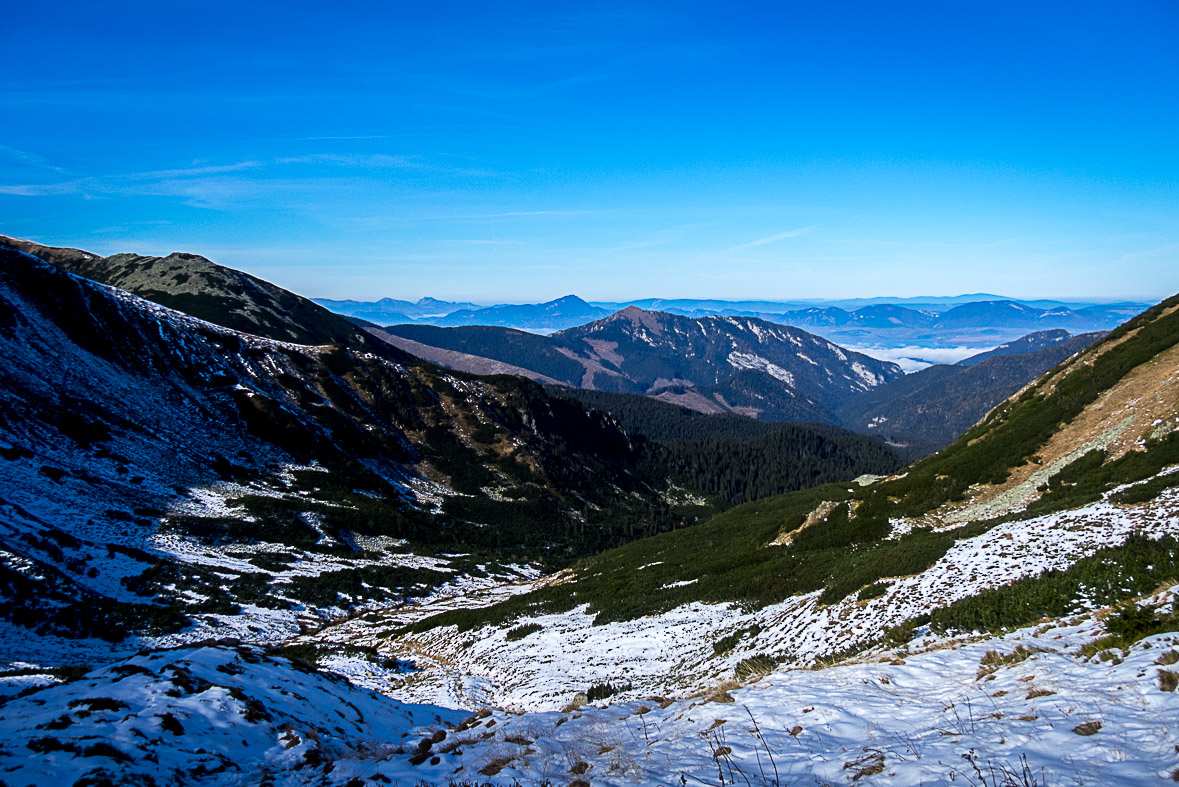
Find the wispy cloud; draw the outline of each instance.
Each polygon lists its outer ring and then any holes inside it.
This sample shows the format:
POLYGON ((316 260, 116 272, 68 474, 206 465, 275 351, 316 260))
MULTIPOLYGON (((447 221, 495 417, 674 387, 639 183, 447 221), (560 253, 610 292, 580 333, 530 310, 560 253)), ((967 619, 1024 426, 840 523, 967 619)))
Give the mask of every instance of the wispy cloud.
POLYGON ((478 218, 518 217, 531 216, 568 215, 581 215, 600 212, 599 211, 581 210, 542 210, 540 211, 522 211, 506 212, 494 214, 487 214, 478 218))
POLYGON ((39 169, 49 170, 63 174, 66 170, 52 164, 49 159, 41 155, 21 150, 0 144, 0 158, 13 160, 25 165, 39 169))
POLYGON ((640 240, 633 240, 610 248, 609 251, 628 251, 640 249, 666 246, 682 242, 700 228, 712 226, 713 222, 695 222, 697 223, 682 224, 652 232, 640 240))
MULTIPOLYGON (((199 207, 216 207, 266 192, 322 191, 332 180, 321 168, 340 168, 343 172, 371 170, 401 171, 411 178, 416 172, 423 176, 468 178, 497 176, 487 170, 450 166, 414 156, 381 154, 355 155, 325 153, 299 156, 216 164, 198 161, 184 167, 117 173, 39 183, 32 177, 23 181, 0 183, 0 195, 35 197, 74 195, 89 198, 134 195, 170 196, 184 198, 186 204, 199 207), (309 177, 292 177, 292 171, 301 166, 320 167, 309 177)), ((0 148, 0 160, 26 155, 33 162, 37 157, 11 148, 0 148)))
POLYGON ((352 168, 397 169, 405 171, 415 171, 464 176, 491 177, 499 174, 488 170, 477 168, 459 167, 426 160, 416 156, 381 154, 345 154, 324 153, 278 158, 274 162, 280 165, 328 165, 352 168))
POLYGON ((520 218, 577 216, 599 214, 607 212, 599 210, 538 210, 534 211, 511 211, 488 213, 421 215, 401 215, 355 216, 347 217, 343 220, 351 224, 370 228, 420 222, 478 221, 485 220, 520 218))
POLYGON ((263 167, 264 163, 256 161, 244 161, 226 165, 203 165, 172 169, 155 170, 89 177, 51 183, 0 184, 0 194, 33 197, 77 195, 87 199, 108 196, 118 196, 128 194, 147 194, 191 197, 192 191, 202 189, 208 184, 224 183, 225 179, 219 176, 263 167))
POLYGON ((525 241, 513 239, 446 239, 441 242, 445 243, 458 245, 479 246, 494 246, 523 245, 525 241))
POLYGON ((412 157, 400 155, 376 154, 343 154, 321 153, 298 156, 282 157, 275 159, 277 164, 327 164, 352 167, 387 167, 409 169, 421 169, 428 168, 428 164, 412 157))
POLYGON ((736 251, 760 246, 805 234, 816 228, 812 225, 806 227, 790 230, 767 237, 758 239, 747 243, 731 247, 726 251, 736 251))
POLYGON ((115 177, 121 177, 131 180, 163 180, 185 178, 194 178, 260 168, 265 164, 259 161, 244 161, 231 164, 195 166, 182 168, 150 171, 129 174, 115 177))
POLYGON ((61 183, 47 184, 18 184, 6 185, 0 184, 0 194, 15 196, 57 196, 83 193, 83 181, 70 181, 61 183))

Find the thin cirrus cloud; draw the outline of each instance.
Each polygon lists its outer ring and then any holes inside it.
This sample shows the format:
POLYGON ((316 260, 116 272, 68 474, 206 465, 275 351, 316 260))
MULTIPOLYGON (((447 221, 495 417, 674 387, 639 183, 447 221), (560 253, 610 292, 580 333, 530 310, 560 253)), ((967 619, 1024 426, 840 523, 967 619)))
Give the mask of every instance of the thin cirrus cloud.
POLYGON ((6 185, 0 184, 0 194, 12 196, 34 197, 70 195, 84 192, 83 181, 69 181, 60 183, 46 184, 18 184, 6 185))
POLYGON ((192 166, 192 167, 149 171, 118 176, 129 180, 164 180, 178 178, 188 178, 209 176, 260 168, 264 166, 263 162, 257 161, 243 161, 237 163, 222 165, 192 166))
POLYGON ((63 168, 53 165, 49 159, 39 154, 17 149, 12 147, 0 144, 0 158, 7 159, 35 169, 48 170, 60 173, 66 172, 63 168))
POLYGON ((465 167, 442 164, 415 156, 380 154, 340 154, 325 153, 276 158, 274 163, 280 165, 310 165, 333 166, 352 168, 390 169, 466 177, 498 177, 500 173, 485 169, 465 167))
MULTIPOLYGON (((0 183, 0 194, 26 197, 76 195, 101 196, 143 194, 190 197, 193 184, 205 183, 216 187, 222 197, 237 193, 264 171, 302 165, 347 169, 380 169, 441 174, 462 177, 494 177, 495 173, 480 169, 449 166, 410 156, 379 154, 363 155, 314 154, 305 156, 281 157, 268 160, 247 160, 224 164, 202 164, 185 167, 93 176, 48 183, 0 183), (238 174, 234 189, 227 188, 230 182, 225 177, 238 174)), ((0 155, 39 165, 43 168, 63 172, 59 168, 53 167, 40 157, 0 145, 0 155)), ((270 185, 277 185, 284 181, 279 175, 278 180, 270 179, 270 185)))
POLYGON ((313 136, 297 138, 295 141, 327 141, 350 140, 362 140, 383 139, 387 138, 387 135, 339 135, 335 136, 313 136))
POLYGON ((787 231, 770 236, 762 238, 746 243, 731 247, 726 251, 736 251, 765 245, 786 239, 799 236, 807 233, 816 228, 814 225, 809 226, 787 231))
POLYGON ((159 185, 170 183, 189 183, 226 174, 261 168, 263 163, 255 161, 245 161, 226 165, 195 166, 184 168, 157 170, 80 178, 52 183, 22 184, 0 184, 0 194, 17 196, 106 195, 119 195, 143 193, 158 194, 159 185))

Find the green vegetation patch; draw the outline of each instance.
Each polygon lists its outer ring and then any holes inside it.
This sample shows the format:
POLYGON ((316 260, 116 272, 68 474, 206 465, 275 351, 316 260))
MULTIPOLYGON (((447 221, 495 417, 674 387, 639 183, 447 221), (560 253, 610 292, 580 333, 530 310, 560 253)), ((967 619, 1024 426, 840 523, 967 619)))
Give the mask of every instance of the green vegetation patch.
POLYGON ((591 686, 586 692, 587 699, 591 702, 595 702, 607 699, 618 694, 632 689, 632 684, 619 684, 604 683, 591 686))
POLYGON ((864 601, 882 596, 889 590, 890 583, 882 581, 877 581, 861 590, 857 596, 857 600, 864 601))
MULTIPOLYGON (((894 520, 923 515, 945 503, 964 499, 971 484, 1004 481, 1010 469, 1034 454, 1060 427, 1133 369, 1179 341, 1179 312, 1161 317, 1163 309, 1179 304, 1179 295, 1130 322, 1114 339, 1135 328, 1138 334, 1096 357, 1083 355, 1049 393, 1034 386, 942 452, 917 463, 904 476, 863 487, 835 483, 739 505, 702 524, 625 545, 574 564, 575 582, 518 596, 490 608, 450 612, 415 624, 413 631, 451 623, 464 630, 485 624, 502 625, 517 617, 585 608, 599 624, 659 614, 691 602, 734 603, 751 610, 816 591, 821 604, 833 604, 853 594, 880 592, 880 580, 922 573, 959 541, 977 536, 999 523, 1086 501, 1118 484, 1145 479, 1175 461, 1176 435, 1152 441, 1147 452, 1135 452, 1108 464, 1091 456, 1062 472, 1051 484, 1040 508, 941 532, 918 528, 899 538, 888 538, 894 520), (826 516, 802 528, 808 517, 825 501, 826 516), (780 534, 793 534, 788 546, 769 546, 780 534)), ((1008 624, 1007 594, 983 601, 972 599, 939 614, 938 625, 979 627, 1008 624)), ((1036 599, 1014 601, 1012 609, 1038 617, 1060 611, 1076 594, 1061 585, 1044 594, 1017 583, 1016 589, 994 592, 1009 594, 1030 593, 1036 599)), ((1095 602, 1101 594, 1086 582, 1095 602)))
POLYGON ((452 578, 453 573, 399 566, 367 566, 321 573, 315 576, 295 576, 288 584, 274 585, 274 592, 317 606, 349 609, 357 605, 373 601, 385 601, 414 596, 422 596, 452 578))
POLYGON ((854 478, 866 474, 881 475, 897 471, 904 463, 899 453, 874 437, 859 435, 828 424, 766 422, 731 413, 705 414, 640 395, 578 390, 552 386, 549 392, 610 413, 628 434, 646 440, 654 461, 669 467, 678 483, 716 497, 727 507, 778 494, 854 478))
POLYGON ((511 629, 506 633, 505 638, 508 641, 516 641, 524 639, 531 634, 543 630, 543 625, 535 623, 527 623, 515 627, 511 629))

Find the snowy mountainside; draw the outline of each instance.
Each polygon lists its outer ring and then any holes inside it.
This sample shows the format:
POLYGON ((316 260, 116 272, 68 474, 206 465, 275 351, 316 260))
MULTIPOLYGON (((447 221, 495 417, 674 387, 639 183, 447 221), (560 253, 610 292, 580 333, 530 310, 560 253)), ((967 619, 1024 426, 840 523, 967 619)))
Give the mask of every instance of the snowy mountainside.
POLYGON ((895 365, 846 351, 807 332, 746 317, 709 317, 693 319, 629 307, 603 320, 563 331, 554 336, 562 345, 588 354, 649 388, 716 385, 744 368, 763 371, 789 387, 816 396, 842 398, 877 386, 901 375, 895 365))
POLYGON ((843 349, 807 332, 749 317, 705 317, 697 319, 629 307, 611 316, 543 338, 498 327, 440 328, 419 325, 387 327, 384 332, 441 350, 464 353, 468 363, 471 356, 512 364, 553 380, 584 389, 654 396, 704 412, 737 412, 764 420, 802 420, 835 422, 831 410, 852 396, 873 389, 901 376, 900 367, 843 349))
MULTIPOLYGON (((991 639, 921 637, 905 649, 880 651, 857 662, 813 670, 779 670, 760 678, 720 683, 693 697, 674 700, 653 692, 613 704, 596 703, 541 712, 494 712, 450 732, 438 758, 421 764, 414 775, 440 785, 457 775, 492 775, 498 784, 544 784, 546 779, 581 779, 584 784, 830 785, 843 784, 931 785, 935 784, 1000 785, 1102 784, 1153 785, 1172 778, 1179 765, 1176 728, 1179 708, 1170 669, 1179 637, 1162 634, 1139 642, 1121 657, 1106 660, 1086 655, 1088 646, 1106 632, 1096 615, 1084 614, 991 639)), ((1147 601, 1160 606, 1174 600, 1173 588, 1147 601)))
POLYGON ((660 480, 638 470, 638 450, 611 421, 514 378, 462 379, 428 366, 409 367, 337 346, 315 347, 283 343, 225 329, 68 273, 22 252, 0 249, 0 347, 6 362, 0 369, 0 624, 4 633, 4 657, 75 663, 138 648, 167 636, 275 639, 352 608, 396 605, 449 583, 525 577, 532 571, 509 563, 563 561, 590 545, 629 538, 673 520, 660 480))
MULTIPOLYGON (((382 773, 381 760, 405 746, 404 737, 425 725, 461 722, 466 712, 402 704, 373 692, 353 687, 337 676, 322 674, 251 646, 199 645, 138 655, 88 673, 80 680, 11 700, 0 709, 0 726, 8 734, 0 754, 0 771, 10 784, 321 784, 326 772, 362 767, 366 775, 382 773)), ((344 783, 349 779, 336 777, 325 783, 344 783)))
MULTIPOLYGON (((811 666, 844 654, 872 648, 891 628, 1013 581, 1068 567, 1102 549, 1122 546, 1131 535, 1179 538, 1179 493, 1172 490, 1150 504, 1127 510, 1106 503, 998 526, 982 535, 958 540, 925 571, 886 579, 879 595, 861 598, 856 592, 830 603, 818 590, 755 609, 734 602, 711 604, 688 602, 661 613, 618 621, 604 621, 585 603, 565 612, 522 614, 497 628, 476 627, 464 632, 442 625, 403 635, 397 611, 345 622, 325 634, 333 641, 365 645, 392 656, 414 657, 423 671, 397 696, 415 701, 458 703, 470 708, 484 703, 507 708, 552 710, 568 704, 576 694, 601 683, 627 686, 620 699, 638 698, 657 693, 680 696, 703 692, 731 677, 743 660, 765 656, 789 667, 811 666), (534 630, 518 639, 513 630, 534 630), (466 686, 457 697, 449 687, 466 686)), ((653 592, 669 593, 670 582, 653 592)))
MULTIPOLYGON (((1003 355, 1022 354, 1041 350, 1067 342, 1075 338, 1067 331, 1063 329, 1048 330, 1033 332, 1014 341, 1003 343, 992 350, 974 355, 959 361, 957 365, 964 366, 976 365, 991 358, 1003 355)), ((1092 338, 1094 342, 1100 338, 1100 332, 1092 338)))

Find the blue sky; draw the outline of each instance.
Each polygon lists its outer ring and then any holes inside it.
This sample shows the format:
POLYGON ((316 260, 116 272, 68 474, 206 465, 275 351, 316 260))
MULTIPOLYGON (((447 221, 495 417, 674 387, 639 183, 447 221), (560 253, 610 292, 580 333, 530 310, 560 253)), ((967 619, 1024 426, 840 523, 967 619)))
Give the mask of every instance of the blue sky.
POLYGON ((598 301, 647 297, 798 298, 998 292, 1018 297, 1162 298, 1179 290, 1179 5, 1169 0, 1118 3, 791 3, 737 6, 717 3, 232 3, 177 1, 146 3, 10 3, 5 7, 4 68, 0 70, 0 232, 103 253, 193 251, 311 296, 363 299, 437 297, 488 302, 548 300, 571 292, 598 301))

